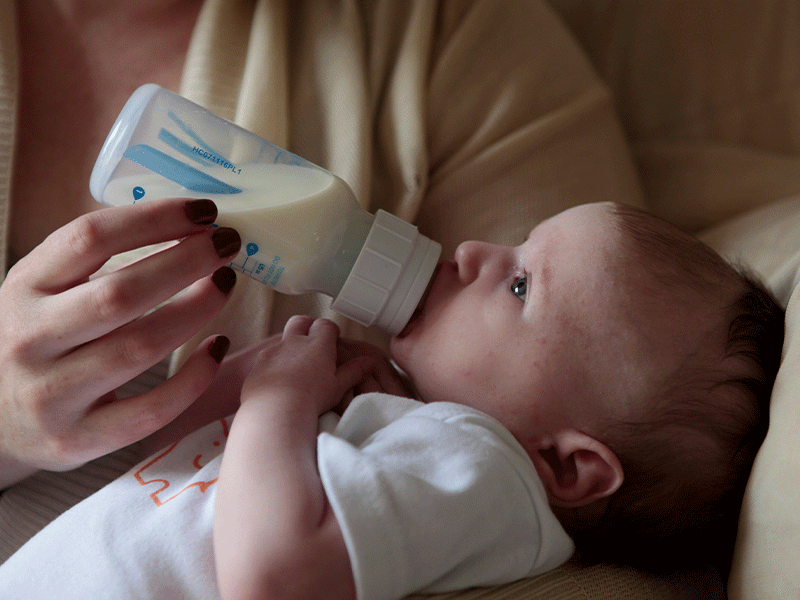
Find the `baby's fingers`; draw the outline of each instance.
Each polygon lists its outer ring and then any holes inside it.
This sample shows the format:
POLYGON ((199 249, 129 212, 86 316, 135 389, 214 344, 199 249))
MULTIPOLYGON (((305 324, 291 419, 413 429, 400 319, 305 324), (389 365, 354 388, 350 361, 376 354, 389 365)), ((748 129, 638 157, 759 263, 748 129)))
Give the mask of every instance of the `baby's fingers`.
POLYGON ((338 367, 336 374, 338 388, 336 398, 342 398, 346 393, 367 380, 373 372, 375 368, 375 362, 372 358, 362 356, 350 360, 338 367))
POLYGON ((337 363, 342 363, 357 356, 370 356, 375 362, 375 367, 369 378, 357 388, 356 393, 364 393, 377 391, 399 396, 412 397, 397 369, 392 364, 389 357, 383 350, 368 342, 340 338, 337 344, 337 363))

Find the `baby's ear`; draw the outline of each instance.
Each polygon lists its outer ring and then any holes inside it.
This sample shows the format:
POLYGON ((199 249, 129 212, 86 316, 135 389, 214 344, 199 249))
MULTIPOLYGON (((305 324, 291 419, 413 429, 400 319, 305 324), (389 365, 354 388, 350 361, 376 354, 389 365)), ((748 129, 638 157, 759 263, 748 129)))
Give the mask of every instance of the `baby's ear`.
POLYGON ((567 508, 577 508, 611 495, 620 487, 623 481, 623 472, 621 464, 615 454, 604 444, 592 437, 573 429, 568 429, 550 435, 540 440, 537 449, 530 453, 539 476, 542 481, 551 504, 567 508))

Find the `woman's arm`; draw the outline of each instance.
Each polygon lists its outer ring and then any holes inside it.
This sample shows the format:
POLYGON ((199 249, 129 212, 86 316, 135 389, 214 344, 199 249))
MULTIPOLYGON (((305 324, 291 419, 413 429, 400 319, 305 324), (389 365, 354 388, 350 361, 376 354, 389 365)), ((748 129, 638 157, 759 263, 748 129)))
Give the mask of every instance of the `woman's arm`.
POLYGON ((215 504, 214 544, 220 590, 225 600, 300 598, 355 598, 355 591, 350 562, 339 525, 329 506, 317 471, 316 454, 317 421, 320 414, 335 406, 347 390, 364 380, 374 366, 372 358, 359 357, 336 367, 338 328, 330 321, 295 316, 287 323, 282 338, 264 348, 242 391, 241 406, 234 420, 224 455, 215 504))

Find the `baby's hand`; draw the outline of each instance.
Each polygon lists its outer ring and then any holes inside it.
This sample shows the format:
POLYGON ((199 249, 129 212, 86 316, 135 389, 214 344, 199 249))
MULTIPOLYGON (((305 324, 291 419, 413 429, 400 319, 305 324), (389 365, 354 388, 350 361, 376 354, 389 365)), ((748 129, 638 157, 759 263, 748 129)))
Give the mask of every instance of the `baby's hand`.
POLYGON ((282 336, 272 336, 260 353, 250 374, 243 385, 241 403, 277 396, 300 403, 314 402, 318 415, 330 410, 340 402, 345 393, 365 380, 375 367, 375 360, 367 356, 357 356, 338 365, 337 358, 337 343, 339 328, 332 321, 303 316, 294 316, 287 322, 282 336))
MULTIPOLYGON (((372 392, 381 392, 398 396, 409 397, 413 396, 397 369, 393 366, 387 353, 376 345, 363 341, 340 338, 338 342, 338 362, 343 363, 356 357, 363 356, 372 358, 375 362, 375 367, 372 373, 352 390, 355 395, 372 392)), ((342 410, 347 407, 340 407, 342 410)))

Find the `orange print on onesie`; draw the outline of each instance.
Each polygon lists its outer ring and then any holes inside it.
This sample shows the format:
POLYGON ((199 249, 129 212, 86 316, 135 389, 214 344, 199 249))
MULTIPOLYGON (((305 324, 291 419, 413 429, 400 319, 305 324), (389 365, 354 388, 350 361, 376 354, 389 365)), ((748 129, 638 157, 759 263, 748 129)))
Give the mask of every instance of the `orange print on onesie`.
POLYGON ((218 456, 222 451, 229 432, 229 422, 225 419, 221 419, 191 434, 160 452, 133 474, 140 486, 148 486, 152 489, 153 484, 159 484, 159 488, 148 494, 158 508, 173 500, 185 492, 193 490, 203 494, 216 482, 218 477, 208 480, 197 477, 206 464, 218 456), (197 449, 208 449, 198 455, 197 449))

